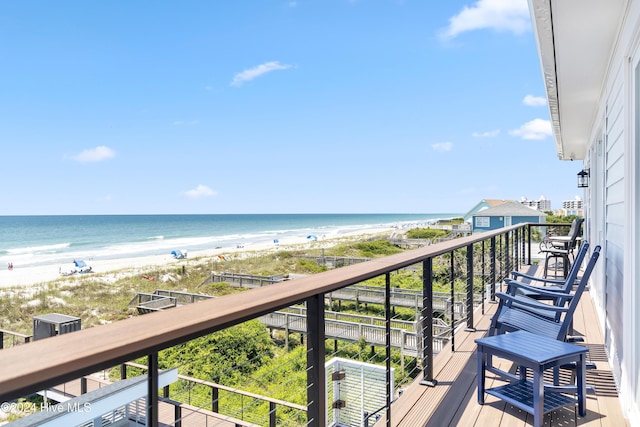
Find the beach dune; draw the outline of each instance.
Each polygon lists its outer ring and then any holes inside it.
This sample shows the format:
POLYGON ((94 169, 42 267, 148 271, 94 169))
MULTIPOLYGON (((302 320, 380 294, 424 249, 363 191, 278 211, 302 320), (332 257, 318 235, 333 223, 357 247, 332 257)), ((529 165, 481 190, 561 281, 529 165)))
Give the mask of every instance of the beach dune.
POLYGON ((171 254, 134 257, 126 257, 103 260, 88 260, 87 262, 92 268, 92 272, 65 276, 60 273, 66 271, 59 264, 23 267, 16 265, 10 270, 5 266, 0 272, 0 288, 31 286, 50 282, 64 277, 91 277, 117 273, 123 276, 131 276, 141 274, 153 269, 166 267, 173 264, 180 265, 187 263, 194 259, 211 258, 221 254, 233 256, 244 256, 248 254, 278 250, 309 248, 329 247, 342 241, 370 237, 371 235, 392 233, 393 228, 367 228, 331 238, 322 237, 317 240, 312 240, 305 237, 285 239, 280 239, 277 243, 271 242, 248 243, 235 247, 218 248, 200 251, 188 252, 188 257, 184 259, 175 259, 171 254))

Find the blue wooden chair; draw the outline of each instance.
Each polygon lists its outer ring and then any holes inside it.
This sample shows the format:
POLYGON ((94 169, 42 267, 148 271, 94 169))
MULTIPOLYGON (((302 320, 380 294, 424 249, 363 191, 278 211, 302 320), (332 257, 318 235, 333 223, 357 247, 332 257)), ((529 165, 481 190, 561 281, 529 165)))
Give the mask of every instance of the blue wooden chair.
POLYGON ((572 221, 571 227, 568 234, 564 236, 550 236, 545 238, 540 244, 540 252, 545 254, 544 278, 547 278, 550 260, 554 259, 557 264, 558 259, 562 260, 563 272, 563 277, 567 277, 569 270, 569 266, 571 265, 570 258, 577 244, 578 238, 581 233, 581 228, 585 218, 577 218, 572 221))
MULTIPOLYGON (((516 297, 516 300, 520 298, 532 298, 538 300, 552 301, 557 305, 564 305, 568 299, 563 299, 563 295, 571 293, 576 282, 578 274, 588 251, 589 243, 585 240, 580 247, 567 277, 563 280, 541 278, 513 271, 512 274, 515 278, 528 280, 529 283, 510 278, 506 278, 507 289, 506 293, 516 297), (532 284, 536 282, 543 282, 543 286, 532 284)), ((546 315, 544 311, 537 314, 546 315)))
POLYGON ((578 302, 588 283, 589 278, 600 255, 601 246, 596 246, 589 260, 574 292, 545 291, 544 289, 537 289, 538 297, 544 296, 554 300, 555 304, 546 304, 533 298, 525 297, 521 295, 512 295, 508 293, 495 293, 500 300, 497 311, 492 320, 489 335, 493 335, 518 330, 525 330, 532 333, 549 337, 557 340, 566 341, 578 302))
MULTIPOLYGON (((568 280, 572 276, 574 283, 576 280, 580 269, 588 251, 589 245, 588 241, 584 240, 581 244, 568 273, 566 278, 561 279, 557 278, 554 279, 541 277, 516 271, 511 272, 512 277, 504 279, 507 282, 517 282, 536 287, 541 285, 535 285, 536 282, 542 283, 546 290, 559 290, 565 292, 570 291, 573 285, 573 283, 568 280)), ((525 294, 527 292, 521 292, 525 294)))
MULTIPOLYGON (((569 341, 569 333, 572 332, 573 317, 580 299, 587 285, 591 274, 600 255, 601 246, 597 245, 594 250, 589 260, 574 292, 564 293, 540 290, 540 295, 546 294, 549 298, 554 300, 553 304, 545 303, 532 298, 506 293, 495 293, 500 301, 489 330, 489 336, 523 330, 538 335, 565 342, 569 341)), ((558 386, 559 380, 559 370, 554 369, 554 386, 546 386, 555 391, 568 392, 575 392, 575 386, 558 386)), ((517 380, 518 376, 493 368, 491 360, 487 361, 488 370, 510 380, 517 380)), ((595 365, 588 363, 586 369, 594 369, 595 365)), ((570 365, 564 368, 572 368, 570 365)))

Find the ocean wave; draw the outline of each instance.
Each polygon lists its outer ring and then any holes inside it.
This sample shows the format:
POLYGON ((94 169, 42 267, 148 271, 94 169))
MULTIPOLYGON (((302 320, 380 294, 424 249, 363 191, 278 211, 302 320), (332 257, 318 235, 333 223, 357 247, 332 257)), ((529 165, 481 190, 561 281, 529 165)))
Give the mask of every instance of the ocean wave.
POLYGON ((22 248, 11 248, 6 250, 6 253, 11 255, 34 254, 41 254, 56 253, 68 248, 71 246, 71 243, 62 243, 58 244, 26 247, 22 248))
MULTIPOLYGON (((0 266, 9 262, 22 266, 46 264, 67 263, 75 259, 91 260, 125 258, 169 253, 174 249, 196 251, 217 248, 234 248, 262 243, 295 241, 312 234, 323 239, 357 231, 381 228, 403 228, 425 223, 439 217, 448 217, 443 214, 426 214, 422 215, 260 215, 166 216, 130 217, 112 216, 96 218, 89 216, 81 219, 89 224, 86 228, 78 229, 78 217, 61 218, 62 226, 58 223, 49 225, 42 240, 36 240, 34 236, 40 233, 24 232, 30 240, 16 236, 11 239, 4 239, 5 247, 0 250, 0 266), (67 241, 72 243, 49 244, 49 243, 67 241)), ((31 224, 32 218, 26 218, 27 225, 31 224)))

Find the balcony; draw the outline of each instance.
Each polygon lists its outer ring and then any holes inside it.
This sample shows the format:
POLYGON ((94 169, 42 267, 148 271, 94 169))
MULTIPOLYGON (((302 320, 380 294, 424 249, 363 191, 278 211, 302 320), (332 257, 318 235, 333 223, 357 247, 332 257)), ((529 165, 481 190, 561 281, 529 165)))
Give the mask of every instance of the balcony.
MULTIPOLYGON (((362 289, 362 281, 382 277, 384 285, 380 304, 384 313, 379 324, 370 326, 383 343, 375 344, 383 355, 382 404, 361 414, 364 420, 360 425, 417 426, 418 425, 523 425, 531 423, 531 416, 490 397, 482 407, 475 401, 476 360, 474 339, 487 333, 489 319, 497 306, 491 302, 496 289, 511 269, 530 269, 535 246, 530 246, 532 230, 541 224, 521 224, 474 236, 465 237, 382 258, 375 259, 307 277, 181 306, 0 351, 0 401, 11 401, 65 383, 70 387, 80 383, 73 395, 90 392, 95 386, 87 386, 86 375, 119 366, 124 379, 134 359, 146 356, 146 397, 135 401, 135 409, 131 405, 115 408, 132 421, 134 411, 139 420, 149 425, 334 425, 339 409, 353 405, 335 398, 327 385, 326 352, 331 340, 359 341, 365 334, 330 338, 326 324, 335 314, 329 313, 326 303, 329 296, 342 290, 362 289), (279 317, 297 320, 285 320, 286 328, 303 327, 306 348, 306 387, 290 393, 304 394, 304 406, 202 379, 194 380, 198 387, 209 388, 211 400, 206 404, 194 404, 184 396, 169 395, 169 388, 162 388, 158 368, 159 351, 252 319, 272 317, 295 305, 306 305, 295 313, 279 317), (394 281, 399 270, 408 270, 422 278, 422 298, 414 304, 419 313, 413 329, 400 333, 400 341, 394 342, 394 331, 404 327, 393 315, 394 281), (244 403, 231 413, 220 405, 220 393, 235 394, 243 402, 256 402, 255 405, 268 405, 268 415, 261 420, 251 416, 254 403, 244 403), (442 281, 443 271, 434 271, 434 265, 446 266, 445 280, 450 283, 449 304, 443 309, 436 306, 437 295, 434 294, 434 276, 442 281), (392 350, 401 349, 402 372, 406 364, 418 367, 410 373, 410 378, 392 374, 392 350), (434 312, 454 320, 447 335, 434 326, 434 312), (455 283, 467 289, 461 296, 455 292, 455 283), (282 412, 295 413, 283 422, 282 412), (304 323, 298 315, 304 311, 304 323)), ((595 394, 588 395, 587 416, 581 419, 570 407, 547 414, 545 420, 550 426, 595 424, 604 426, 626 425, 620 409, 616 389, 603 348, 603 339, 589 294, 583 296, 574 327, 590 350, 588 358, 595 362, 598 369, 589 371, 587 384, 595 385, 595 394)), ((180 374, 181 381, 193 381, 180 374)), ((99 419, 102 414, 91 414, 99 419)))

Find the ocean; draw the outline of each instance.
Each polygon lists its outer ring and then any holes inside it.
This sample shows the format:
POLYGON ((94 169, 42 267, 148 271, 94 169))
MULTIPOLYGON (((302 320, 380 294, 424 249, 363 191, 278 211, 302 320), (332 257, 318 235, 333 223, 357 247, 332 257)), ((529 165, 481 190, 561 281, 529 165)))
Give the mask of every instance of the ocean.
POLYGON ((361 230, 396 227, 401 228, 423 225, 436 219, 458 217, 462 214, 444 214, 231 214, 209 215, 80 215, 58 216, 0 216, 0 266, 10 264, 23 267, 68 263, 78 259, 112 259, 164 254, 168 254, 173 250, 185 250, 190 251, 231 248, 241 246, 249 248, 251 244, 270 242, 285 242, 289 239, 314 236, 318 239, 331 238, 361 230))

